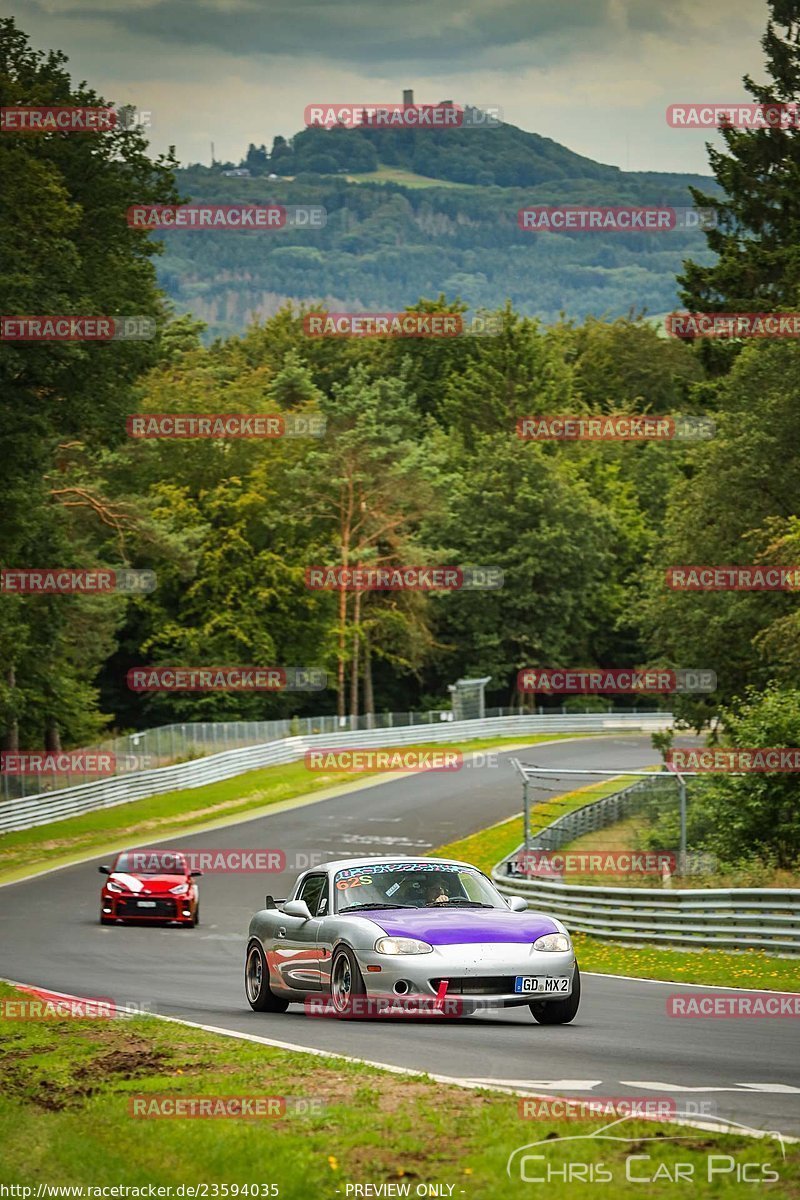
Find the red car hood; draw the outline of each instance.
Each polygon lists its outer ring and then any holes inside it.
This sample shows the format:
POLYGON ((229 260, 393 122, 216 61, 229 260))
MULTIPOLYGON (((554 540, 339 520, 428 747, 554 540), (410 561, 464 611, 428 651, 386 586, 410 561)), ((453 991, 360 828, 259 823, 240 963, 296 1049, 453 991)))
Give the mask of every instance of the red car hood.
POLYGON ((162 874, 143 877, 123 872, 113 872, 109 877, 110 881, 116 882, 127 888, 130 892, 152 894, 161 894, 169 892, 172 888, 180 884, 189 882, 185 875, 179 874, 162 874))

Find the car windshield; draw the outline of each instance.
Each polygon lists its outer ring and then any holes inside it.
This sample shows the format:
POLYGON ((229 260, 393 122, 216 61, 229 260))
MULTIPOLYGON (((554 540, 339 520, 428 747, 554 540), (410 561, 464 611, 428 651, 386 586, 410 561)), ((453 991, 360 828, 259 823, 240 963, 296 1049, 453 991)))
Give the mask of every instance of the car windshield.
POLYGON ((375 907, 412 907, 417 908, 474 907, 505 908, 503 900, 486 878, 474 869, 453 864, 402 861, 361 865, 338 870, 334 876, 337 913, 375 907))
POLYGON ((114 865, 113 871, 141 876, 171 874, 182 875, 187 873, 186 862, 182 855, 167 851, 160 851, 138 850, 121 854, 114 865))

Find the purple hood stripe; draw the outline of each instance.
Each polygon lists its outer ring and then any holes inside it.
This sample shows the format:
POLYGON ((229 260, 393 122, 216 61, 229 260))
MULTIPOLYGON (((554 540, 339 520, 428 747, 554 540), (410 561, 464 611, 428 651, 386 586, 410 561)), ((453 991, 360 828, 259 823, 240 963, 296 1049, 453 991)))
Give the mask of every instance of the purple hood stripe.
POLYGON ((380 926, 388 936, 418 938, 436 946, 490 942, 499 943, 531 943, 544 934, 557 932, 556 922, 544 915, 524 912, 516 913, 501 909, 446 909, 443 905, 441 909, 427 908, 400 910, 395 912, 364 910, 359 914, 380 926))

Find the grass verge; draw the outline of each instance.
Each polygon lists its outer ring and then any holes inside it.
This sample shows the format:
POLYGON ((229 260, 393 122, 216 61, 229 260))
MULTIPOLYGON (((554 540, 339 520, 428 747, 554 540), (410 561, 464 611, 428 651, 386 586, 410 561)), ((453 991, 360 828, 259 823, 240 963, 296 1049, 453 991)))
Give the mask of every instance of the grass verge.
MULTIPOLYGON (((510 1182, 505 1170, 509 1153, 531 1142, 544 1142, 530 1151, 545 1160, 527 1165, 530 1172, 557 1171, 546 1190, 552 1200, 574 1198, 575 1184, 564 1180, 564 1166, 583 1163, 606 1184, 603 1196, 642 1196, 642 1184, 626 1181, 626 1157, 639 1154, 633 1175, 659 1177, 647 1190, 654 1198, 676 1195, 671 1177, 677 1163, 689 1164, 703 1195, 712 1193, 707 1181, 710 1155, 731 1155, 730 1168, 714 1180, 713 1195, 725 1200, 741 1195, 734 1164, 750 1162, 750 1172, 777 1171, 786 1196, 800 1190, 800 1164, 790 1145, 785 1162, 776 1138, 759 1140, 639 1120, 626 1121, 613 1132, 627 1140, 555 1141, 596 1132, 607 1120, 522 1119, 518 1097, 441 1085, 423 1076, 401 1076, 344 1060, 321 1058, 231 1039, 145 1017, 115 1020, 10 1020, 0 1012, 0 1136, 3 1142, 3 1184, 35 1187, 169 1186, 172 1195, 191 1195, 187 1187, 207 1184, 206 1197, 279 1195, 284 1200, 331 1200, 353 1194, 352 1185, 362 1184, 361 1195, 417 1195, 420 1185, 438 1185, 427 1194, 493 1200, 530 1193, 517 1172, 510 1182), (132 1101, 157 1097, 289 1097, 299 1106, 273 1118, 167 1118, 132 1116, 132 1101), (396 1185, 364 1193, 364 1185, 396 1185)), ((532 1026, 519 1029, 521 1039, 550 1038, 553 1031, 532 1026)), ((24 999, 19 992, 0 984, 0 999, 24 999)))
MULTIPOLYGON (((800 991, 800 962, 797 958, 773 955, 761 950, 745 950, 738 952, 710 949, 685 950, 646 945, 630 945, 611 942, 576 933, 573 938, 581 968, 585 971, 687 983, 782 991, 800 991)), ((488 874, 498 862, 516 849, 522 841, 522 821, 519 815, 458 841, 438 848, 433 853, 470 862, 488 874)), ((537 829, 562 814, 625 786, 625 779, 621 778, 565 794, 538 808, 537 829)))
MULTIPOLYGON (((340 772, 311 771, 301 762, 264 768, 201 787, 171 792, 92 812, 44 826, 0 835, 0 882, 8 882, 50 867, 61 866, 91 855, 166 838, 176 834, 213 827, 247 814, 255 816, 262 810, 279 803, 327 793, 350 790, 364 779, 388 774, 380 771, 360 772, 357 777, 340 772)), ((464 753, 598 735, 573 733, 532 736, 521 743, 519 738, 475 739, 456 744, 433 743, 410 747, 416 750, 435 749, 459 750, 464 753)))
POLYGON ((392 182, 415 188, 442 187, 462 189, 474 187, 474 185, 420 175, 414 172, 401 167, 381 166, 373 172, 350 175, 346 177, 348 183, 379 183, 392 182))

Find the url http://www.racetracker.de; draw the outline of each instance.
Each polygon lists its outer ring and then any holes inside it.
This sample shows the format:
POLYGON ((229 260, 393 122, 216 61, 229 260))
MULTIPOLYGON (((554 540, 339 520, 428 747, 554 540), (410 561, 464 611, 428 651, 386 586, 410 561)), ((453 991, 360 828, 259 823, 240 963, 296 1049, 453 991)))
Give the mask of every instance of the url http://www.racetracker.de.
POLYGON ((60 1185, 40 1182, 36 1185, 12 1184, 0 1184, 0 1200, 7 1197, 16 1200, 48 1200, 52 1198, 72 1197, 76 1200, 114 1200, 125 1197, 138 1198, 161 1198, 165 1200, 199 1200, 219 1198, 254 1197, 275 1197, 280 1195, 280 1189, 275 1182, 253 1182, 241 1184, 201 1183, 169 1185, 146 1184, 140 1185, 60 1185))

